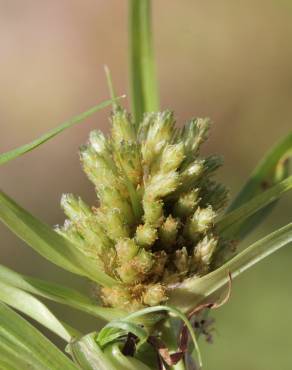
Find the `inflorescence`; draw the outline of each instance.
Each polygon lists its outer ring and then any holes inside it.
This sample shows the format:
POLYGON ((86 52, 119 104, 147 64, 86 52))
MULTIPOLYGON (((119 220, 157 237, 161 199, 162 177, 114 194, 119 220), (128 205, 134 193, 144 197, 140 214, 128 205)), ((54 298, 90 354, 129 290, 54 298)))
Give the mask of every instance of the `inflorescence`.
POLYGON ((84 201, 69 194, 62 195, 61 205, 68 219, 57 231, 72 242, 85 254, 94 260, 97 266, 117 281, 117 286, 100 288, 104 305, 132 310, 159 304, 167 300, 167 292, 169 287, 191 276, 201 276, 209 272, 212 267, 212 260, 219 244, 223 243, 216 232, 214 222, 219 212, 226 204, 228 192, 225 187, 212 179, 213 172, 223 163, 219 156, 199 157, 199 146, 207 139, 210 126, 209 119, 196 118, 190 121, 182 128, 176 128, 173 113, 169 111, 145 114, 144 118, 138 127, 133 123, 129 114, 122 107, 115 107, 111 116, 111 134, 108 138, 101 131, 92 131, 87 145, 83 146, 80 151, 81 160, 85 173, 95 186, 99 202, 98 206, 90 207, 84 201))

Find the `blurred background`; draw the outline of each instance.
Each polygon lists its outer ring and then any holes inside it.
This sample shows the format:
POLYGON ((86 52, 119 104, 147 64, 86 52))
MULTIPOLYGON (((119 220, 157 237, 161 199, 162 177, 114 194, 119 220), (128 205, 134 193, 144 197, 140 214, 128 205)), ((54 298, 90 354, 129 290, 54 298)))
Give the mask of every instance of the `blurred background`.
MULTIPOLYGON (((253 168, 269 147, 291 130, 292 108, 292 0, 286 0, 204 0, 183 0, 177 1, 155 0, 153 7, 154 37, 162 107, 174 110, 179 124, 194 116, 209 116, 214 122, 211 138, 203 149, 207 153, 221 153, 225 158, 225 165, 217 176, 230 187, 232 195, 236 194, 253 168)), ((110 67, 118 93, 128 93, 127 20, 127 2, 119 0, 59 0, 41 1, 0 0, 0 153, 28 142, 67 119, 108 98, 103 65, 110 67)), ((291 338, 292 324, 291 313, 292 251, 289 247, 278 252, 234 281, 230 302, 215 313, 216 327, 213 345, 202 344, 206 370, 245 370, 292 370, 291 338)), ((86 141, 89 131, 97 127, 107 131, 109 108, 59 136, 32 152, 1 167, 1 187, 27 209, 51 225, 62 223, 64 218, 59 206, 60 195, 66 191, 81 195, 88 202, 95 202, 94 190, 81 170, 77 153, 79 145, 86 141)), ((86 289, 86 283, 44 261, 0 224, 1 245, 0 250, 1 263, 23 273, 65 283, 86 289)), ((291 220, 291 196, 285 196, 271 216, 250 240, 270 232, 291 220)), ((55 312, 78 327, 89 331, 98 328, 100 323, 70 310, 70 317, 66 308, 50 304, 55 312)), ((60 346, 64 345, 51 336, 60 346)))

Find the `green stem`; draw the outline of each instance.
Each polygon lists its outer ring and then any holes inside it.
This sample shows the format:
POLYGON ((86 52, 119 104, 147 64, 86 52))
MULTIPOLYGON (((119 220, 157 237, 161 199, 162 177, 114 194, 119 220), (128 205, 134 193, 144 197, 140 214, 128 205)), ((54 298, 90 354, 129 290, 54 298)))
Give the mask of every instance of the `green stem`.
POLYGON ((174 370, 186 370, 186 367, 182 359, 181 361, 180 361, 175 365, 174 365, 169 369, 174 370))
MULTIPOLYGON (((162 339, 163 341, 167 346, 170 351, 173 352, 177 351, 178 347, 178 335, 180 328, 180 323, 174 318, 169 318, 162 323, 160 328, 162 335, 162 339)), ((182 359, 176 364, 170 367, 170 370, 186 370, 184 359, 182 359)))
POLYGON ((157 83, 155 69, 152 43, 151 22, 151 4, 150 0, 129 0, 129 47, 130 70, 131 102, 133 116, 136 124, 141 122, 144 112, 159 111, 159 103, 157 83))

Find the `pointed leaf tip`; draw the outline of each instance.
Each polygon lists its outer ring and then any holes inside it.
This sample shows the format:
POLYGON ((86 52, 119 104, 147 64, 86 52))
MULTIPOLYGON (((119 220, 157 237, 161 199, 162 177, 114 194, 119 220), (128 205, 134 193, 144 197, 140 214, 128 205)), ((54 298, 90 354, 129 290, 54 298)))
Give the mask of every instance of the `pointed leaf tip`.
POLYGON ((0 165, 4 164, 32 150, 43 144, 57 135, 61 133, 65 130, 75 125, 76 124, 80 123, 93 114, 98 111, 112 104, 113 102, 125 97, 124 95, 119 97, 114 97, 113 99, 107 100, 91 108, 85 112, 78 115, 66 121, 57 127, 49 131, 38 138, 29 143, 7 152, 0 154, 0 165))

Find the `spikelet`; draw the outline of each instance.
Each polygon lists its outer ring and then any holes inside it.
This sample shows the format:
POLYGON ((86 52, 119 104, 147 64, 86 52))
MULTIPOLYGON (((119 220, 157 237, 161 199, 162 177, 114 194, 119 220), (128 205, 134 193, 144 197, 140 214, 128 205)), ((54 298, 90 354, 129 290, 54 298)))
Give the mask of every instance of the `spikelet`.
POLYGON ((178 219, 176 219, 171 215, 169 215, 159 229, 159 240, 164 249, 168 250, 172 248, 176 241, 179 228, 179 223, 178 219))
POLYGON ((80 199, 70 195, 63 195, 61 203, 67 217, 64 226, 56 230, 72 241, 77 248, 90 257, 108 274, 116 279, 117 285, 110 288, 106 287, 101 289, 104 305, 132 310, 147 306, 157 305, 167 300, 169 286, 193 275, 201 276, 209 272, 214 254, 222 242, 216 232, 214 225, 217 214, 226 204, 228 192, 224 186, 214 181, 211 177, 223 161, 217 156, 199 157, 200 145, 207 139, 210 126, 210 119, 200 118, 191 120, 181 129, 176 128, 173 113, 169 111, 145 114, 143 121, 137 127, 125 109, 115 105, 111 118, 111 134, 108 138, 98 130, 90 132, 89 143, 81 148, 80 157, 85 172, 95 187, 100 207, 91 208, 80 199))
POLYGON ((146 223, 142 224, 137 227, 135 237, 137 244, 145 248, 148 248, 152 246, 157 238, 157 229, 150 224, 146 223))

